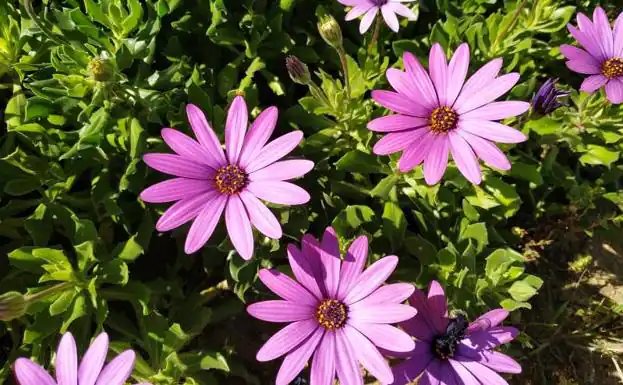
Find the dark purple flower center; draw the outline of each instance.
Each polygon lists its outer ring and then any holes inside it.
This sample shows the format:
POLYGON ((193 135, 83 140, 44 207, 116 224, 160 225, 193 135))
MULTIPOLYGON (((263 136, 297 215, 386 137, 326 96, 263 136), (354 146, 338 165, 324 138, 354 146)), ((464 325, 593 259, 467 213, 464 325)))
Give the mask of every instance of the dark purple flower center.
POLYGON ((442 106, 437 108, 432 111, 429 120, 429 124, 431 131, 437 134, 446 133, 456 128, 458 122, 459 116, 451 107, 446 106, 442 106))
POLYGON ((381 6, 385 5, 388 1, 389 0, 371 0, 375 5, 380 7, 381 6))
POLYGON ((461 315, 459 315, 455 318, 450 319, 445 333, 437 336, 433 341, 432 346, 432 352, 438 359, 447 359, 453 357, 460 342, 465 336, 469 324, 465 317, 461 315))
POLYGON ((602 63, 602 74, 609 79, 623 76, 623 59, 617 58, 612 58, 602 63))
POLYGON ((330 299, 324 299, 319 305, 316 311, 316 318, 319 324, 326 329, 331 330, 339 329, 345 325, 348 314, 348 309, 346 305, 338 300, 330 299))
POLYGON ((215 178, 215 185, 218 191, 223 194, 230 195, 236 194, 246 186, 247 182, 247 174, 239 166, 233 165, 227 165, 218 169, 215 178))

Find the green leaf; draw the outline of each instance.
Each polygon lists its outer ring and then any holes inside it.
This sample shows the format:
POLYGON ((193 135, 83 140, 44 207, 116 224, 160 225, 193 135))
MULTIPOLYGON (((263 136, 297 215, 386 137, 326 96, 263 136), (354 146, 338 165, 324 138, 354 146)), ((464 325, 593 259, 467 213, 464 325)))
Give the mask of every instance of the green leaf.
POLYGON ((616 161, 619 159, 620 153, 616 151, 612 151, 604 147, 598 145, 588 144, 588 151, 580 157, 580 162, 584 164, 593 165, 603 165, 609 167, 616 161))
POLYGON ((200 364, 201 369, 206 370, 212 369, 221 370, 227 372, 229 372, 230 369, 226 359, 221 353, 215 352, 209 352, 205 353, 201 359, 200 364))
POLYGON ((385 202, 382 220, 383 218, 383 233, 389 240, 393 250, 399 249, 403 242, 405 234, 407 223, 406 219, 402 210, 398 204, 391 201, 385 202))

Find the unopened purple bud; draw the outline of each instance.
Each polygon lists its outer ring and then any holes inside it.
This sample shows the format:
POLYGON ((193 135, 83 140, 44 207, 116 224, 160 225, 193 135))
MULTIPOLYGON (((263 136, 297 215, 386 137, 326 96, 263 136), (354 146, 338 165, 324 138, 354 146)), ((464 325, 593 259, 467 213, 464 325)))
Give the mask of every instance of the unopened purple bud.
POLYGON ((556 79, 549 78, 538 90, 535 94, 532 100, 532 107, 535 112, 541 115, 547 115, 559 108, 566 104, 560 100, 568 95, 569 93, 556 88, 556 79))

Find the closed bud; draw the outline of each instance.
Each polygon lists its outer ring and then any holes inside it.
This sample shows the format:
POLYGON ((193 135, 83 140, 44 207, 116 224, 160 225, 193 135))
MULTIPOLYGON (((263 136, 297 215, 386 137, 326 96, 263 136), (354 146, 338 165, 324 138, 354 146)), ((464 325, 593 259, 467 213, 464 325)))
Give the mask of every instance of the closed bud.
POLYGON ((14 319, 19 318, 25 314, 27 307, 28 303, 25 297, 21 293, 12 291, 14 292, 8 292, 0 295, 0 320, 5 321, 9 321, 14 319))
POLYGON ((336 49, 342 49, 343 39, 341 29, 338 23, 334 17, 330 15, 326 15, 321 17, 317 25, 318 26, 318 30, 322 38, 330 45, 336 49))
POLYGON ((311 76, 307 65, 295 56, 291 55, 286 58, 286 67, 289 75, 294 82, 299 84, 306 85, 311 84, 311 76))
POLYGON ((565 104, 559 101, 570 93, 559 90, 556 86, 556 79, 552 79, 550 78, 543 84, 535 94, 532 101, 532 107, 534 112, 541 115, 546 115, 551 113, 565 104))

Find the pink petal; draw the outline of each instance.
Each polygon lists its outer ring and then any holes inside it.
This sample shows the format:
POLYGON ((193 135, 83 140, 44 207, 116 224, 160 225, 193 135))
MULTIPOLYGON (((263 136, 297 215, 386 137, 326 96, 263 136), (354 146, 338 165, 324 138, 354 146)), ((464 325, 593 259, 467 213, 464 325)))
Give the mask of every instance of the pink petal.
POLYGON ((596 60, 593 56, 583 49, 574 46, 563 44, 560 48, 561 53, 570 61, 582 61, 588 64, 595 66, 599 66, 600 62, 596 60))
POLYGON ((373 7, 367 11, 362 19, 360 23, 359 30, 360 33, 363 34, 369 29, 377 14, 379 10, 379 8, 377 7, 373 7))
POLYGON ((571 25, 567 25, 568 29, 571 34, 585 50, 589 52, 595 59, 600 62, 606 59, 606 58, 602 52, 601 48, 598 43, 593 39, 592 35, 579 30, 571 25))
POLYGON ((427 118, 431 109, 421 102, 422 98, 417 92, 418 90, 418 85, 414 84, 413 76, 406 72, 404 72, 394 68, 387 69, 386 76, 388 81, 393 88, 403 97, 408 97, 408 110, 410 111, 409 115, 420 117, 427 118))
POLYGON ((313 266, 309 258, 310 256, 302 253, 296 246, 290 244, 287 248, 288 260, 294 275, 299 283, 312 293, 315 297, 319 299, 323 297, 322 291, 316 278, 315 263, 313 266))
POLYGON ((17 382, 21 385, 57 385, 53 378, 39 365, 25 358, 19 358, 15 361, 14 368, 15 375, 17 382))
POLYGON ((455 101, 464 85, 469 66, 470 58, 469 45, 466 43, 462 43, 458 48, 454 54, 449 64, 448 71, 449 79, 448 77, 447 92, 447 104, 452 105, 455 101))
POLYGON ((385 324, 377 324, 358 322, 352 322, 351 324, 364 335, 374 344, 380 348, 394 352, 410 352, 415 348, 415 344, 411 336, 396 327, 385 324))
POLYGON ((344 5, 347 6, 356 6, 361 4, 368 3, 367 0, 338 0, 339 3, 344 5))
POLYGON ((594 65, 590 63, 582 61, 577 61, 574 60, 566 62, 566 66, 571 70, 578 73, 583 74, 587 74, 592 75, 601 73, 601 67, 597 65, 594 65))
POLYGON ((57 351, 55 363, 56 377, 58 385, 77 385, 77 380, 78 362, 76 344, 72 334, 68 332, 63 335, 63 336, 59 344, 57 351))
POLYGON ((368 238, 365 236, 360 236, 354 240, 350 246, 342 264, 340 273, 339 286, 337 297, 339 299, 343 299, 359 277, 366 263, 368 254, 368 238))
MULTIPOLYGON (((417 20, 417 17, 413 11, 409 8, 402 4, 395 2, 390 2, 385 5, 385 7, 386 7, 392 8, 390 9, 395 13, 408 19, 409 20, 417 20)), ((414 0, 403 0, 406 2, 412 1, 414 0)))
POLYGON ((493 102, 468 112, 462 115, 462 118, 469 119, 494 120, 499 120, 520 115, 526 112, 530 107, 530 103, 518 101, 503 101, 501 102, 493 102))
POLYGON ((259 273, 260 280, 274 293, 285 300, 299 303, 313 307, 318 306, 318 299, 314 296, 302 286, 291 278, 275 269, 262 269, 259 273))
POLYGON ((507 381, 502 378, 499 374, 479 363, 458 358, 455 361, 459 362, 462 365, 476 378, 484 385, 508 385, 507 381))
POLYGON ((434 86, 428 73, 416 57, 411 52, 405 52, 403 55, 403 62, 407 73, 411 79, 411 84, 414 88, 415 95, 418 95, 422 105, 430 110, 431 110, 439 106, 439 102, 437 96, 434 86))
POLYGON ((586 78, 583 82, 580 88, 581 91, 586 92, 590 94, 594 92, 604 86, 608 82, 608 78, 602 75, 593 75, 586 78))
POLYGON ((483 120, 470 120, 466 119, 464 120, 460 120, 458 124, 458 128, 491 141, 503 143, 519 143, 528 139, 522 132, 508 126, 495 122, 483 120))
POLYGON ((338 329, 336 332, 336 368, 340 385, 363 385, 363 379, 360 372, 354 347, 350 343, 343 329, 338 329))
POLYGON ((338 240, 334 229, 330 227, 327 227, 323 235, 319 251, 320 259, 320 265, 322 269, 322 277, 325 289, 330 298, 335 298, 339 284, 341 260, 338 240))
POLYGON ((623 56, 623 12, 619 14, 619 15, 615 21, 614 26, 613 35, 614 43, 613 52, 615 57, 619 57, 623 56))
POLYGON ((228 234, 233 246, 243 259, 248 260, 253 256, 253 250, 254 240, 250 221, 244 206, 242 202, 237 195, 230 196, 225 209, 225 221, 228 234))
POLYGON ((230 164, 237 164, 243 146, 248 123, 248 112, 245 100, 242 96, 236 96, 233 101, 229 109, 226 120, 225 131, 225 141, 227 154, 230 164))
POLYGON ((385 155, 394 153, 406 149, 407 147, 416 145, 415 142, 429 132, 427 129, 421 128, 414 130, 410 130, 402 132, 392 132, 386 135, 377 142, 373 148, 373 152, 378 155, 385 155))
POLYGON ((595 8, 593 13, 594 29, 598 36, 598 41, 599 41, 604 53, 607 57, 611 57, 614 55, 613 38, 613 34, 608 17, 604 9, 599 6, 595 8))
POLYGON ((104 367, 97 380, 96 385, 123 385, 130 376, 134 368, 135 354, 132 350, 126 350, 117 356, 104 367))
POLYGON ((431 148, 424 160, 424 174, 426 183, 430 185, 436 184, 440 181, 446 170, 448 161, 449 147, 448 135, 440 134, 435 137, 433 142, 430 144, 431 148))
POLYGON ((380 132, 387 132, 400 131, 409 129, 409 130, 425 126, 429 123, 427 118, 403 115, 397 114, 377 118, 369 122, 367 126, 371 131, 380 132))
POLYGON ((201 211, 206 201, 213 199, 213 198, 219 194, 213 190, 212 191, 186 199, 182 199, 174 204, 165 211, 156 224, 156 229, 161 232, 164 232, 178 227, 195 218, 201 211))
POLYGON ((518 374, 522 372, 522 369, 520 364, 508 355, 498 352, 485 350, 480 352, 481 358, 478 362, 497 372, 504 373, 518 374))
POLYGON ((201 194, 213 189, 211 182, 206 180, 179 178, 174 178, 154 184, 141 192, 140 197, 143 201, 151 203, 163 203, 175 201, 201 194))
POLYGON ((399 23, 397 17, 392 8, 387 6, 389 4, 387 3, 381 7, 381 11, 383 18, 384 19, 386 23, 392 31, 397 32, 399 31, 399 23))
POLYGON ((269 165, 284 157, 296 148, 301 141, 303 137, 302 131, 295 131, 284 135, 272 141, 262 148, 262 149, 254 159, 250 160, 249 164, 246 169, 247 173, 252 173, 269 165))
POLYGON ((219 222, 227 201, 227 197, 223 195, 217 195, 205 202, 201 210, 192 224, 188 233, 185 243, 185 253, 191 254, 199 250, 210 238, 219 222))
POLYGON ((390 324, 405 321, 414 317, 418 311, 409 305, 395 304, 363 304, 362 301, 349 305, 349 317, 353 319, 354 322, 361 323, 390 324))
POLYGON ((263 321, 279 323, 284 323, 308 320, 312 320, 314 316, 315 307, 295 302, 280 300, 271 300, 252 304, 247 307, 247 312, 252 316, 263 321))
POLYGON ((355 356, 360 363, 368 370, 368 372, 382 383, 385 384, 393 382, 393 374, 388 364, 375 346, 363 335, 356 329, 348 325, 346 325, 343 329, 345 337, 348 339, 350 345, 357 348, 354 350, 355 356))
POLYGON ((493 59, 478 70, 467 80, 453 106, 459 106, 471 99, 473 95, 478 93, 485 88, 490 86, 498 74, 501 68, 503 63, 502 59, 493 59))
POLYGON ((427 297, 427 306, 430 312, 429 317, 433 322, 436 329, 440 332, 446 331, 447 321, 447 300, 442 286, 436 281, 432 281, 429 286, 427 297))
POLYGON ((272 180, 281 181, 288 180, 300 177, 304 175, 313 169, 314 165, 312 161, 300 159, 294 159, 292 160, 278 161, 264 168, 249 174, 249 180, 254 181, 263 181, 272 180))
POLYGON ((404 151, 402 156, 399 161, 398 165, 401 172, 408 172, 423 161, 429 152, 432 144, 436 137, 437 136, 426 128, 424 133, 417 139, 411 142, 408 148, 404 151))
POLYGON ((150 167, 158 171, 171 175, 188 178, 205 180, 211 178, 216 171, 208 166, 180 156, 179 155, 156 153, 144 154, 143 158, 144 162, 150 167))
POLYGON ((448 362, 461 380, 460 385, 481 385, 481 382, 474 377, 471 372, 466 369, 462 364, 452 359, 449 359, 448 362))
POLYGON ((519 334, 518 330, 512 327, 495 327, 490 329, 477 331, 469 334, 461 343, 473 349, 479 350, 488 349, 492 349, 500 345, 510 342, 519 334))
POLYGON ((369 3, 364 3, 362 4, 358 4, 356 5, 346 14, 345 19, 346 21, 350 21, 355 19, 359 17, 367 12, 373 7, 373 5, 369 3))
MULTIPOLYGON (((416 116, 423 117, 427 110, 424 109, 402 93, 382 90, 373 90, 371 94, 373 100, 382 106, 394 112, 409 116, 416 116)), ((388 71, 388 79, 393 78, 389 74, 394 72, 388 71)))
POLYGON ((511 168, 511 164, 506 156, 496 145, 489 141, 466 131, 459 130, 458 132, 470 145, 475 154, 489 166, 501 170, 508 170, 511 168))
POLYGON ((439 43, 435 43, 431 49, 429 57, 429 69, 430 77, 435 87, 440 105, 444 106, 449 104, 448 94, 447 93, 449 77, 447 59, 442 47, 439 43))
POLYGON ((385 281, 396 268, 398 261, 398 257, 394 256, 387 256, 377 261, 367 268, 359 277, 344 299, 344 302, 348 304, 352 304, 366 297, 382 285, 385 281))
POLYGON ((623 77, 614 78, 609 80, 605 87, 606 95, 609 101, 614 104, 619 104, 623 103, 623 77))
POLYGON ((428 366, 418 381, 417 385, 458 385, 453 383, 449 383, 445 381, 442 384, 441 379, 445 374, 445 371, 441 368, 447 366, 444 362, 437 360, 433 360, 428 366))
POLYGON ((461 173, 473 184, 479 184, 482 180, 480 167, 477 159, 469 144, 458 133, 452 132, 447 136, 449 137, 450 149, 454 160, 461 173))
POLYGON ((169 147, 175 152, 182 157, 197 163, 203 164, 215 169, 218 169, 223 164, 204 147, 200 144, 188 136, 176 130, 169 128, 163 128, 161 131, 161 135, 169 147))
POLYGON ((470 324, 468 331, 473 332, 480 330, 484 330, 489 329, 495 327, 499 325, 508 317, 509 313, 508 311, 500 308, 492 310, 482 315, 470 324))
POLYGON ((458 101, 455 105, 456 112, 460 114, 466 113, 474 109, 492 102, 500 97, 510 90, 519 80, 519 73, 511 73, 499 77, 489 83, 490 84, 479 91, 470 95, 472 96, 465 100, 458 101))
POLYGON ((434 326, 429 318, 432 318, 424 312, 428 310, 422 310, 422 306, 418 307, 418 312, 415 317, 404 322, 399 325, 410 335, 416 338, 420 341, 424 341, 429 342, 439 333, 434 326))
POLYGON ((325 332, 323 328, 317 328, 315 332, 304 342, 296 349, 288 354, 284 360, 278 372, 275 384, 278 385, 287 385, 294 380, 295 377, 303 370, 309 359, 316 349, 325 332))
MULTIPOLYGON (((433 357, 430 352, 430 346, 426 345, 427 351, 423 352, 419 355, 413 357, 394 366, 392 369, 394 376, 394 382, 390 385, 404 385, 413 384, 413 383, 433 361, 433 357)), ((417 345, 423 345, 422 343, 417 345)), ((420 385, 419 381, 417 385, 420 385)))
POLYGON ((292 323, 282 329, 271 337, 262 347, 257 353, 256 358, 258 361, 263 362, 273 360, 291 351, 304 341, 314 332, 319 328, 318 323, 314 319, 309 319, 292 323))
POLYGON ((360 301, 361 305, 397 303, 402 303, 413 294, 415 288, 412 284, 406 283, 395 283, 381 286, 367 297, 360 301))
POLYGON ((203 145, 212 156, 218 164, 222 165, 226 163, 226 161, 221 144, 202 111, 196 106, 192 104, 188 104, 186 107, 187 116, 193 131, 200 144, 203 145))
POLYGON ((335 364, 336 358, 335 354, 336 344, 336 336, 334 332, 327 332, 315 352, 310 372, 310 385, 333 385, 336 373, 335 364))
POLYGON ((272 203, 286 205, 295 205, 307 203, 310 199, 310 195, 303 189, 289 182, 277 181, 252 181, 247 186, 247 190, 252 193, 257 197, 261 199, 272 203))
POLYGON ((78 371, 78 383, 81 385, 94 385, 102 369, 107 355, 109 339, 107 333, 100 333, 97 337, 91 344, 82 359, 78 371))
POLYGON ((254 121, 244 139, 243 147, 240 155, 239 164, 244 168, 256 157, 267 142, 274 130, 278 119, 278 109, 275 107, 269 107, 261 112, 254 121))
POLYGON ((279 239, 282 235, 282 230, 279 221, 269 209, 251 193, 247 191, 241 191, 239 195, 240 198, 244 204, 252 224, 263 234, 272 239, 279 239))

